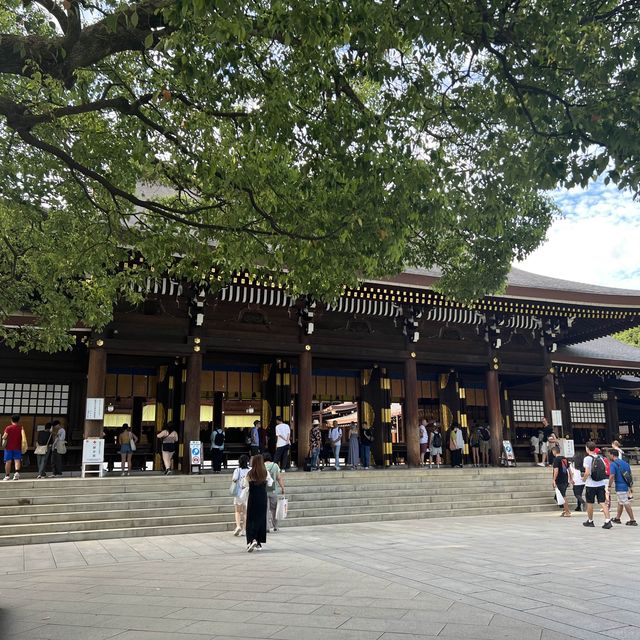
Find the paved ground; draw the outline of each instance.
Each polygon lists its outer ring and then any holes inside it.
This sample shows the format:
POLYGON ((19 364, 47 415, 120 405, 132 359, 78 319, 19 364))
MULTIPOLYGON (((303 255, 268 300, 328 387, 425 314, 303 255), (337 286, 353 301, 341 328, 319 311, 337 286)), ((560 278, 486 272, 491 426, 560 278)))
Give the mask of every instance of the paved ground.
POLYGON ((191 640, 269 638, 284 640, 431 640, 436 636, 452 639, 505 640, 561 640, 565 638, 599 638, 640 639, 640 530, 620 525, 611 531, 582 528, 582 518, 562 519, 553 514, 519 516, 466 518, 286 529, 270 537, 266 550, 248 555, 242 540, 226 534, 204 534, 0 548, 0 637, 4 640, 191 640))

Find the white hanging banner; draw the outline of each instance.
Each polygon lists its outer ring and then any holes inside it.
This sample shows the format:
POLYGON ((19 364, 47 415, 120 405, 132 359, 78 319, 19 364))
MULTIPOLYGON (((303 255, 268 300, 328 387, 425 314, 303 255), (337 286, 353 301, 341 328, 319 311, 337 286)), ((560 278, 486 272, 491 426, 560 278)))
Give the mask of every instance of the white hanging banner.
POLYGON ((86 407, 85 420, 104 420, 104 398, 87 398, 86 407))

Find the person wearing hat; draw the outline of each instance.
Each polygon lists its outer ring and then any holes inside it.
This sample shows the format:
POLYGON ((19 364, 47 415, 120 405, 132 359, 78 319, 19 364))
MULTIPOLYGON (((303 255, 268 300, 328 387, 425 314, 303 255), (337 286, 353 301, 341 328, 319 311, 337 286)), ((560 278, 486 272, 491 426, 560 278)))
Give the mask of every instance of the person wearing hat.
POLYGON ((312 426, 310 433, 309 446, 311 461, 311 470, 319 470, 319 457, 321 446, 322 437, 321 436, 320 423, 318 419, 313 419, 312 426))

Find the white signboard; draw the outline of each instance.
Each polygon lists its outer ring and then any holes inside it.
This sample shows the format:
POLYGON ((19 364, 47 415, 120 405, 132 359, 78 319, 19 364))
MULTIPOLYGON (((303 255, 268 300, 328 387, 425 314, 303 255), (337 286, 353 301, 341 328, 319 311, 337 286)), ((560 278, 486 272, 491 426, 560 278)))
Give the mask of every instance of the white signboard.
POLYGON ((104 398, 87 398, 86 405, 86 409, 85 420, 104 420, 104 398))
POLYGON ((573 439, 561 438, 559 441, 561 452, 562 455, 567 458, 573 458, 575 455, 575 447, 573 439))
POLYGON ((190 441, 190 463, 192 466, 201 465, 202 463, 202 443, 198 441, 190 441))
POLYGON ((560 410, 552 410, 552 426, 556 426, 561 427, 562 425, 562 411, 560 410))
POLYGON ((104 461, 104 440, 101 438, 87 438, 83 442, 82 464, 102 464, 104 461))
POLYGON ((507 461, 512 460, 510 461, 515 461, 515 456, 511 442, 507 440, 503 440, 503 446, 504 456, 507 461))

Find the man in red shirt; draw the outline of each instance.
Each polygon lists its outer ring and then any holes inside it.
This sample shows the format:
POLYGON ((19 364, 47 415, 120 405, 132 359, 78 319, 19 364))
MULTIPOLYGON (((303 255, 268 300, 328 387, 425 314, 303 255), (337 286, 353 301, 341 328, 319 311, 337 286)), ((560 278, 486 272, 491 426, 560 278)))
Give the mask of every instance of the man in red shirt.
POLYGON ((20 476, 19 472, 21 467, 22 453, 22 427, 19 423, 20 415, 12 415, 12 423, 5 428, 2 438, 2 444, 4 448, 5 476, 3 481, 7 481, 11 479, 11 472, 12 462, 15 462, 15 472, 13 478, 15 480, 19 480, 20 476))

